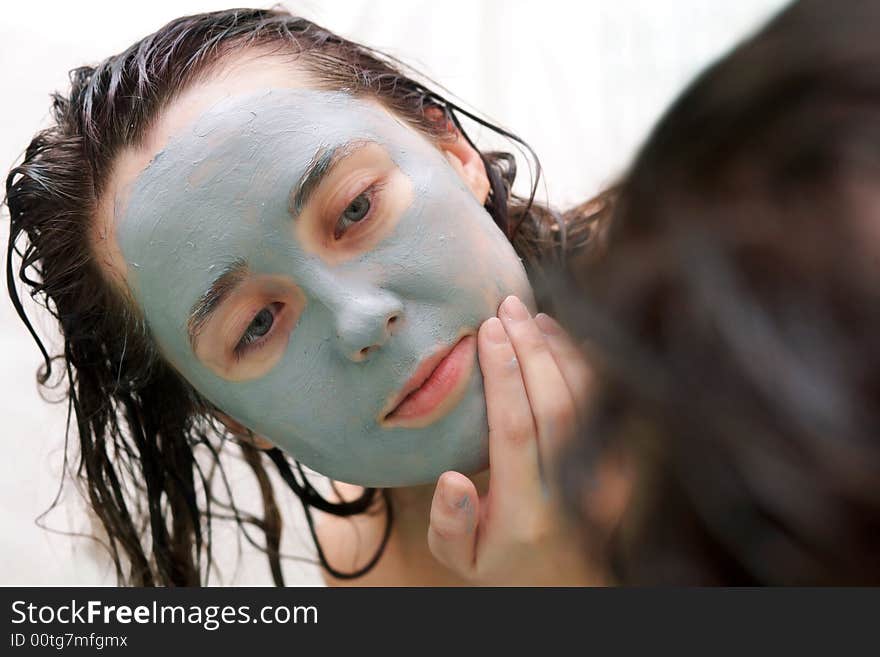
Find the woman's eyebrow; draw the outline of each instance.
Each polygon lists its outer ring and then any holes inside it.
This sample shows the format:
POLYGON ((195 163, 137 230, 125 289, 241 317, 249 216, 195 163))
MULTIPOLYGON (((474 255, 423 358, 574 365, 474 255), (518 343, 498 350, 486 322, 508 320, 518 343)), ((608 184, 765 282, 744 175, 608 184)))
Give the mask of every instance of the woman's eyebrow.
POLYGON ((196 343, 199 334, 212 315, 233 290, 244 280, 248 271, 248 263, 243 259, 239 259, 222 271, 213 281, 209 287, 195 303, 189 313, 186 326, 189 343, 195 353, 196 343))
MULTIPOLYGON (((186 322, 188 338, 191 348, 195 351, 198 336, 212 315, 237 286, 244 280, 248 271, 248 262, 240 258, 221 272, 191 308, 186 322)), ((345 143, 317 152, 299 180, 294 186, 290 204, 290 209, 294 219, 300 214, 314 192, 320 185, 340 163, 364 147, 375 142, 367 140, 358 140, 345 143)))
POLYGON ((336 166, 362 148, 375 142, 367 140, 358 140, 344 143, 329 149, 324 149, 317 152, 298 181, 293 187, 290 204, 291 215, 296 219, 308 202, 312 194, 329 175, 336 166))

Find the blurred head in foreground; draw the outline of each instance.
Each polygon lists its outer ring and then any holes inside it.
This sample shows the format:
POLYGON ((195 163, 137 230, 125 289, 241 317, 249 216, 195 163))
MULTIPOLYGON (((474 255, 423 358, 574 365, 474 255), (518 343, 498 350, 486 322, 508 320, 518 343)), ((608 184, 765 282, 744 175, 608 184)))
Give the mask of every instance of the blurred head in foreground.
POLYGON ((562 487, 584 525, 587 544, 623 584, 880 584, 880 38, 880 4, 871 2, 809 2, 795 4, 696 80, 661 119, 627 174, 602 253, 578 272, 578 306, 569 323, 586 342, 597 373, 596 393, 584 431, 563 460, 562 487))

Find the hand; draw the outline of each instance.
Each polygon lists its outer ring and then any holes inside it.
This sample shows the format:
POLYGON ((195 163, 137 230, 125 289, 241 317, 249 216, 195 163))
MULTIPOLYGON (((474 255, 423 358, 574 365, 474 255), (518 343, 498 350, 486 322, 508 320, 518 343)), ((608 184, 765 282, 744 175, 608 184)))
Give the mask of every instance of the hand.
POLYGON ((489 426, 489 491, 481 500, 471 479, 452 470, 440 476, 432 502, 428 542, 435 558, 460 576, 476 584, 503 585, 577 585, 587 583, 586 561, 580 553, 573 531, 567 529, 557 504, 553 477, 553 462, 560 445, 572 434, 586 402, 591 380, 590 371, 580 351, 555 321, 543 314, 532 318, 524 304, 515 297, 508 297, 501 305, 498 316, 485 321, 478 332, 479 361, 483 374, 489 426))

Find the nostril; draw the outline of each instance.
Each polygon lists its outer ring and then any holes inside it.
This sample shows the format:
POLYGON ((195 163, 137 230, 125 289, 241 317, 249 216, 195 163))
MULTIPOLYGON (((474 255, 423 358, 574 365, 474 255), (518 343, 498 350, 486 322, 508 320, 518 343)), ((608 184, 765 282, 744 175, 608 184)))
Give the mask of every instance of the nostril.
POLYGON ((362 357, 366 357, 369 353, 371 351, 371 347, 363 347, 359 352, 360 356, 362 357))
POLYGON ((398 316, 396 315, 392 315, 387 321, 387 327, 391 327, 395 325, 396 324, 398 320, 398 316))

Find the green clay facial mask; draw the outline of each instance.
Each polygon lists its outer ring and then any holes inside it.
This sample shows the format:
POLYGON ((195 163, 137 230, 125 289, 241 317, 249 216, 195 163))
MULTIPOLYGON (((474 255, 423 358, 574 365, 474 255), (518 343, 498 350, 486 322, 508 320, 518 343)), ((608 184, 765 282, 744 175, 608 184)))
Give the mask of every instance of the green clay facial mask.
POLYGON ((488 465, 486 408, 474 337, 481 322, 495 314, 502 298, 513 293, 533 306, 531 289, 520 261, 507 240, 437 147, 375 104, 344 93, 297 89, 276 89, 222 100, 175 134, 130 187, 125 205, 117 209, 117 239, 127 265, 127 281, 164 356, 200 393, 227 414, 315 470, 338 480, 369 486, 400 486, 432 482, 446 469, 473 473, 488 465))

